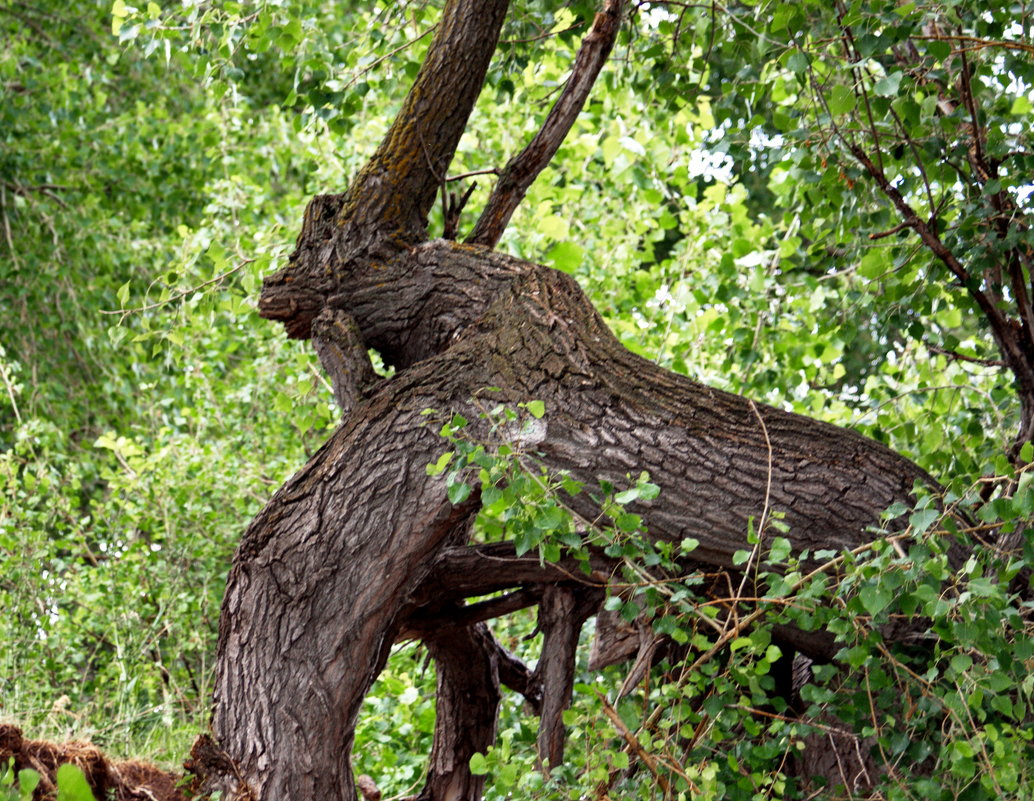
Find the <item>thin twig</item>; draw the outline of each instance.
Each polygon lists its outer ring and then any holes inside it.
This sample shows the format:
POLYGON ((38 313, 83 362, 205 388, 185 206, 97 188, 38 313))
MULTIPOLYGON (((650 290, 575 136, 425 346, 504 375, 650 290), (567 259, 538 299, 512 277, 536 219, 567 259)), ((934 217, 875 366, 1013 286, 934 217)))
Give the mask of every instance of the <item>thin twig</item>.
MULTIPOLYGON (((643 748, 635 734, 630 731, 616 711, 603 694, 598 691, 593 690, 600 702, 606 715, 630 748, 635 751, 641 762, 645 765, 660 787, 666 798, 671 790, 669 780, 658 771, 658 760, 643 748)), ((700 794, 700 790, 690 778, 677 766, 665 765, 682 777, 694 792, 700 794)))
POLYGON ((909 222, 902 222, 887 230, 882 232, 871 233, 867 236, 871 240, 877 240, 891 236, 896 234, 903 230, 911 228, 909 222))
POLYGON ((988 367, 1007 367, 1006 363, 1002 360, 986 359, 964 355, 955 351, 942 348, 928 343, 924 343, 929 351, 938 354, 950 357, 951 359, 964 361, 988 367))
MULTIPOLYGON (((761 426, 767 448, 768 458, 766 486, 762 512, 756 532, 757 540, 748 559, 743 568, 743 573, 739 588, 736 594, 737 598, 742 596, 753 564, 760 555, 764 540, 764 530, 767 523, 766 519, 769 513, 770 498, 773 472, 773 450, 766 426, 754 401, 748 399, 751 409, 761 426)), ((735 600, 732 606, 736 606, 735 600)))
POLYGON ((177 301, 206 287, 221 281, 238 271, 248 264, 253 263, 256 259, 244 259, 233 268, 207 281, 176 293, 161 301, 135 308, 115 310, 100 310, 100 314, 109 315, 121 315, 123 318, 131 314, 152 310, 177 301))
POLYGON ((20 264, 14 247, 9 218, 7 213, 6 188, 6 184, 0 184, 0 209, 2 209, 5 233, 12 260, 16 268, 20 270, 20 264))
POLYGON ((373 61, 354 74, 352 78, 347 82, 343 88, 347 89, 356 83, 359 79, 385 60, 410 47, 437 29, 438 25, 435 24, 413 39, 406 42, 373 61))
POLYGON ((0 358, 0 375, 2 377, 10 399, 15 417, 18 424, 22 424, 22 419, 17 404, 13 386, 9 378, 5 363, 0 358))
POLYGON ((584 21, 580 21, 560 31, 549 31, 530 38, 520 39, 500 40, 499 45, 508 45, 532 43, 567 33, 578 29, 584 27, 584 21))
POLYGON ((445 181, 450 182, 462 180, 471 177, 488 174, 499 175, 500 171, 498 168, 486 168, 484 169, 476 170, 465 173, 459 175, 446 177, 445 181))
POLYGON ((989 40, 971 36, 946 34, 928 35, 920 35, 914 34, 909 38, 920 40, 949 41, 956 41, 974 44, 976 47, 968 49, 999 48, 1017 50, 1028 53, 1034 54, 1034 45, 1027 44, 1022 42, 1015 42, 1000 40, 989 40))

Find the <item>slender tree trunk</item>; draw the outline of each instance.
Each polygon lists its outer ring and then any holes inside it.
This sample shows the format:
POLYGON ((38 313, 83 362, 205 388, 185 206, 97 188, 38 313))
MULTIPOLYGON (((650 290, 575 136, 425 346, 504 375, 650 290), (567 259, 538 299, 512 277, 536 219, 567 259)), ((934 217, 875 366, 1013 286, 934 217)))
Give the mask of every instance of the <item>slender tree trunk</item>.
POLYGON ((437 666, 437 699, 434 741, 429 759, 428 779, 418 801, 462 801, 480 798, 486 777, 471 774, 468 765, 474 753, 485 753, 494 742, 496 718, 500 696, 499 655, 486 625, 480 623, 470 627, 443 625, 425 634, 424 641, 437 666))

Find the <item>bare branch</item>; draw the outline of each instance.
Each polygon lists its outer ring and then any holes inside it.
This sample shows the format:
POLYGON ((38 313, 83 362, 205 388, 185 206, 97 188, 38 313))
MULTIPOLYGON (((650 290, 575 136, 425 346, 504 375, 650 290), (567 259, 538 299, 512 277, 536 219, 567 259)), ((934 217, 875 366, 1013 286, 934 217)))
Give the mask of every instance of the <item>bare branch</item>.
POLYGON ((996 48, 1016 50, 1028 53, 1034 54, 1034 45, 1021 42, 998 40, 990 40, 972 36, 945 34, 931 34, 929 35, 912 35, 911 38, 921 40, 945 41, 950 42, 954 41, 975 45, 968 50, 977 50, 987 48, 996 48))
POLYGON ((439 607, 427 612, 419 610, 408 620, 396 639, 402 640, 423 636, 424 629, 437 628, 446 623, 450 626, 467 626, 512 613, 539 603, 542 596, 542 588, 525 588, 499 597, 466 606, 458 607, 451 605, 447 607, 444 615, 439 607))
POLYGON ((895 235, 901 231, 910 228, 910 222, 902 222, 885 231, 871 233, 867 236, 871 240, 877 240, 895 235))
POLYGON ((539 131, 528 145, 506 165, 474 230, 468 238, 469 243, 494 247, 497 243, 517 207, 536 178, 553 158, 581 110, 613 46, 620 24, 623 0, 605 0, 603 10, 597 14, 592 28, 583 40, 566 86, 539 131))
POLYGON ((498 168, 487 168, 469 172, 454 176, 450 176, 445 179, 446 182, 453 182, 480 175, 490 174, 499 176, 500 172, 498 168))
POLYGON ((984 359, 965 355, 952 350, 945 349, 928 343, 925 343, 928 350, 934 353, 946 356, 954 360, 959 360, 984 366, 993 367, 1006 367, 1005 361, 1000 360, 984 359))

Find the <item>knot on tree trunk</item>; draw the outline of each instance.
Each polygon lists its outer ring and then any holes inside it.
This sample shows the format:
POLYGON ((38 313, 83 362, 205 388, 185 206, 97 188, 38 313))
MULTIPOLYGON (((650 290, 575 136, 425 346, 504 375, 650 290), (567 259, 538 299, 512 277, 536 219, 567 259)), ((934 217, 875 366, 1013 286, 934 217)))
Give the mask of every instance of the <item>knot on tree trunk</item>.
POLYGON ((256 797, 245 781, 238 766, 228 754, 207 734, 201 734, 196 739, 191 749, 190 758, 184 762, 184 769, 194 777, 190 782, 189 789, 192 795, 203 796, 219 791, 227 798, 231 798, 235 801, 256 801, 256 797))
POLYGON ((287 266, 265 279, 259 301, 259 313, 266 319, 283 322, 290 338, 309 338, 312 321, 321 309, 336 283, 335 274, 338 261, 335 255, 335 245, 340 228, 338 220, 345 198, 344 194, 315 195, 306 206, 301 230, 287 266))

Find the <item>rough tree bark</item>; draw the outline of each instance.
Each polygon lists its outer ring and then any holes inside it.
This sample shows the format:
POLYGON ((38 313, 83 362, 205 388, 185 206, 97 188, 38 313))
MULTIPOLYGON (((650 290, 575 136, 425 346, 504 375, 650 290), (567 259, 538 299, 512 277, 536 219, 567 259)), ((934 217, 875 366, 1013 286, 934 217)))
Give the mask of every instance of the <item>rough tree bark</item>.
MULTIPOLYGON (((453 507, 441 479, 424 471, 447 448, 420 413, 427 408, 462 412, 477 430, 476 395, 494 386, 493 404, 543 399, 548 413, 526 437, 549 465, 593 486, 647 469, 661 487, 661 502, 636 507, 653 536, 676 541, 696 537, 700 562, 727 568, 746 541, 747 523, 768 508, 782 510, 795 548, 849 548, 865 540, 864 531, 892 501, 907 501, 915 482, 929 479, 919 468, 879 444, 847 431, 712 389, 661 369, 623 349, 570 276, 475 245, 427 239, 426 218, 478 93, 507 7, 501 0, 449 0, 424 66, 383 143, 346 193, 313 198, 289 266, 265 282, 259 308, 265 317, 283 322, 290 337, 314 337, 347 416, 332 438, 272 499, 243 536, 228 581, 220 626, 213 734, 194 750, 199 772, 228 799, 354 799, 350 753, 359 707, 398 636, 421 636, 439 664, 439 719, 425 799, 477 799, 481 784, 467 770, 469 755, 491 743, 500 679, 543 709, 542 759, 562 759, 561 712, 567 703, 576 630, 611 569, 602 556, 580 586, 568 571, 513 556, 506 546, 475 547, 466 545, 477 497, 453 507), (548 652, 541 671, 531 676, 496 644, 479 620, 542 600, 548 652), (374 347, 398 373, 373 385, 356 349, 374 347), (463 598, 510 587, 534 587, 485 605, 463 606, 463 598)), ((609 1, 585 44, 606 56, 594 32, 615 30, 620 4, 609 1)), ((495 241, 504 209, 492 203, 483 214, 482 241, 495 241)), ((591 518, 598 512, 584 493, 571 501, 576 512, 591 518)))

